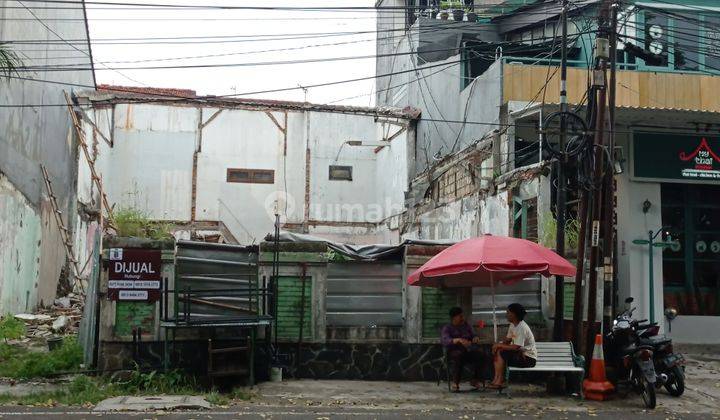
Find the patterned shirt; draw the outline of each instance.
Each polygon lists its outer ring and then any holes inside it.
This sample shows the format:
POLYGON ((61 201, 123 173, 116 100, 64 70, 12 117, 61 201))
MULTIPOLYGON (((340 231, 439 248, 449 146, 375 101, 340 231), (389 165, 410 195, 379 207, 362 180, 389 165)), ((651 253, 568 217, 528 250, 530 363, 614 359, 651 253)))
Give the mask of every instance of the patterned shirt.
POLYGON ((454 344, 451 342, 456 338, 462 338, 471 341, 475 336, 469 324, 466 322, 462 324, 457 326, 456 326, 451 323, 446 325, 442 328, 441 335, 441 342, 443 346, 448 347, 454 344))

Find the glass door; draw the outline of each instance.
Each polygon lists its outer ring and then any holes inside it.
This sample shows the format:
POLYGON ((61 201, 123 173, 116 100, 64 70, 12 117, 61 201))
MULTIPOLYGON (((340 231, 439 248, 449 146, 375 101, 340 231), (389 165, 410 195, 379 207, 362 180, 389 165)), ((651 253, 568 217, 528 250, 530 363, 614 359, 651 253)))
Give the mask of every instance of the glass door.
POLYGON ((681 315, 702 315, 715 316, 720 315, 720 185, 699 185, 663 184, 661 192, 662 196, 662 216, 663 224, 666 228, 663 234, 664 240, 677 241, 676 245, 663 250, 663 274, 665 307, 675 307, 681 315))

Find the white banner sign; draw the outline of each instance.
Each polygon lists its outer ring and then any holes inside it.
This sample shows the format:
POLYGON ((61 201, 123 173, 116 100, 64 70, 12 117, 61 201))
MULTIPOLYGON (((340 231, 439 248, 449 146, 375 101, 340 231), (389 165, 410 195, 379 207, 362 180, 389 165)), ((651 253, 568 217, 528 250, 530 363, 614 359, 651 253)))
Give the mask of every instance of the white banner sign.
POLYGON ((118 296, 120 300, 148 300, 148 291, 132 290, 120 290, 118 296))

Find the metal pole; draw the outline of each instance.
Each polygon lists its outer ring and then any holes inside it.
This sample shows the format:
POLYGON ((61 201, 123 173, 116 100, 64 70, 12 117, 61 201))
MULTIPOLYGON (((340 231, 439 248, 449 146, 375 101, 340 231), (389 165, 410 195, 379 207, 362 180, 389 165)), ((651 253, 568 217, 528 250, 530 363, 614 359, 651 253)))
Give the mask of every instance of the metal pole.
POLYGON ((495 286, 494 277, 492 273, 490 273, 491 287, 492 302, 493 310, 493 323, 494 341, 498 343, 497 322, 496 307, 495 286))
MULTIPOLYGON (((560 121, 559 150, 564 151, 566 141, 567 81, 567 0, 563 0, 561 14, 562 36, 561 56, 560 97, 560 121)), ((565 252, 565 223, 566 201, 565 178, 564 167, 566 162, 563 156, 557 163, 556 219, 556 251, 560 256, 564 256, 565 252)), ((555 307, 553 335, 555 341, 562 341, 564 336, 563 332, 564 298, 564 278, 561 276, 556 276, 555 289, 555 307)))
POLYGON ((653 249, 653 231, 649 231, 648 243, 649 255, 649 306, 650 314, 649 319, 651 323, 655 322, 655 306, 654 283, 654 272, 653 249))
POLYGON ((296 370, 300 368, 301 355, 303 340, 303 335, 305 312, 305 293, 307 270, 307 264, 302 263, 301 286, 300 309, 300 314, 299 332, 296 355, 296 370))
POLYGON ((573 341, 576 354, 581 354, 583 311, 583 302, 582 283, 584 279, 584 266, 586 242, 587 230, 588 202, 588 192, 581 190, 580 207, 578 213, 578 219, 580 222, 580 229, 578 239, 578 245, 576 267, 576 272, 574 288, 573 323, 573 341))

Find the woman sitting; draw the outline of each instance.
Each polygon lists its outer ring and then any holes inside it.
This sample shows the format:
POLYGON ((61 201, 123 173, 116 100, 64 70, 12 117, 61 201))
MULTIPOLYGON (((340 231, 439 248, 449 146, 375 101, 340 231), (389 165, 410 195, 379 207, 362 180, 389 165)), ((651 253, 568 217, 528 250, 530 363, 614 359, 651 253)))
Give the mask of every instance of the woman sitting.
POLYGON ((537 353, 534 336, 524 319, 527 312, 521 304, 517 303, 513 303, 507 307, 507 319, 510 324, 506 338, 500 343, 494 344, 492 350, 493 354, 495 375, 493 380, 489 386, 491 388, 499 389, 504 387, 504 375, 506 367, 510 366, 524 368, 536 366, 537 353))

